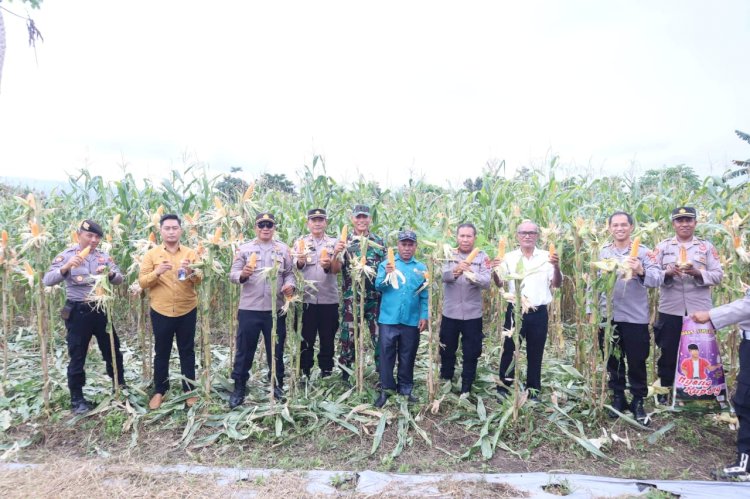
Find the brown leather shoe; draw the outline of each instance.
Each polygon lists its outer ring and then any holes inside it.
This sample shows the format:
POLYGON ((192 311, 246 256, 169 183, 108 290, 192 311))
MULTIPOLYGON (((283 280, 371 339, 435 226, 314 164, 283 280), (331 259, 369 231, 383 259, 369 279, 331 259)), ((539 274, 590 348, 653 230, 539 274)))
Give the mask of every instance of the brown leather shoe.
POLYGON ((152 396, 152 397, 149 403, 149 409, 154 410, 158 409, 161 405, 163 400, 163 394, 157 393, 152 396))
POLYGON ((198 402, 199 398, 197 397, 191 397, 187 399, 186 400, 186 404, 188 408, 192 407, 194 405, 198 402))

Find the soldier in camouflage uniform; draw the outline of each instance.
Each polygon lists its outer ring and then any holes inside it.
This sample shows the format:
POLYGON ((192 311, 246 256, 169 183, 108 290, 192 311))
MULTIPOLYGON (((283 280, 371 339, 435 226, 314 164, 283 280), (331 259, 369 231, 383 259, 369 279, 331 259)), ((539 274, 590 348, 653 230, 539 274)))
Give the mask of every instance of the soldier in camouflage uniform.
MULTIPOLYGON (((338 361, 347 367, 352 365, 355 353, 354 338, 354 321, 353 306, 359 306, 359 300, 354 302, 353 286, 350 266, 353 258, 361 259, 360 240, 352 236, 366 235, 369 241, 367 245, 366 256, 366 265, 376 271, 380 263, 385 257, 385 244, 383 239, 370 232, 369 228, 372 221, 370 214, 370 207, 365 205, 355 205, 351 219, 355 234, 349 234, 347 242, 347 249, 345 253, 345 261, 342 269, 343 279, 343 298, 344 308, 340 339, 341 343, 341 353, 338 361)), ((365 291, 364 310, 365 321, 370 332, 374 353, 376 369, 379 365, 379 347, 377 323, 380 303, 380 294, 375 288, 373 279, 367 278, 365 291)), ((349 376, 345 370, 341 376, 346 380, 349 376)))

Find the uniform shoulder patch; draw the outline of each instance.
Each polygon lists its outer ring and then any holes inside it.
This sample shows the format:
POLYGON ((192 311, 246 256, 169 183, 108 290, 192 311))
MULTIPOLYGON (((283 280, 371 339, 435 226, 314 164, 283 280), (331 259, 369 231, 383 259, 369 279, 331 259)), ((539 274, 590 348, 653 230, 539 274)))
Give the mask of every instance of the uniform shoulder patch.
POLYGON ((58 263, 64 260, 65 259, 61 256, 57 256, 59 257, 55 258, 54 262, 57 263, 58 263))

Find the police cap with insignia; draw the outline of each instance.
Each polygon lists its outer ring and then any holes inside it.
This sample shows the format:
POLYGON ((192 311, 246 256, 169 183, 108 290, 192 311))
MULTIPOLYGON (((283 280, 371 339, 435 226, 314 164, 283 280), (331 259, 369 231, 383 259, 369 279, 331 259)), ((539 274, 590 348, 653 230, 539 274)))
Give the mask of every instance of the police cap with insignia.
POLYGON ((317 208, 316 209, 312 209, 308 211, 307 216, 308 219, 313 219, 318 218, 327 219, 327 214, 325 209, 317 208))
POLYGON ((671 220, 675 220, 679 218, 697 218, 696 211, 693 207, 682 206, 674 209, 671 215, 671 220))
POLYGON ((104 237, 103 231, 100 225, 95 222, 91 220, 87 219, 82 222, 80 226, 80 230, 90 232, 96 234, 101 237, 104 237))
POLYGON ((269 221, 275 223, 275 218, 273 214, 269 212, 261 212, 256 215, 256 223, 262 221, 269 221))
POLYGON ((370 207, 366 205, 362 204, 358 204, 354 206, 352 215, 356 217, 356 216, 361 215, 365 215, 370 216, 370 207))

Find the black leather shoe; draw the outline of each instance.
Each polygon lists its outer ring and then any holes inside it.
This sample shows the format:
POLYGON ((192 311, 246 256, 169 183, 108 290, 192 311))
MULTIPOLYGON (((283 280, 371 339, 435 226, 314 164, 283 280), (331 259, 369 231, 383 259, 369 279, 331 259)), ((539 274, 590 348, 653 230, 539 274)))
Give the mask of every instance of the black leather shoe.
POLYGON ((235 383, 235 388, 229 399, 229 406, 231 410, 243 403, 245 398, 245 386, 239 386, 235 383))
POLYGON ((638 422, 646 426, 649 424, 648 417, 644 409, 643 404, 643 398, 639 397, 634 397, 630 404, 630 409, 633 414, 638 422))
POLYGON ((92 408, 88 401, 83 398, 80 398, 71 400, 71 410, 73 414, 80 415, 89 412, 92 408))
MULTIPOLYGON (((621 413, 624 413, 627 408, 628 410, 628 403, 624 393, 625 392, 617 391, 613 394, 611 405, 612 407, 621 413)), ((609 415, 610 418, 615 419, 620 416, 616 413, 611 411, 610 410, 609 415)))
POLYGON ((382 408, 385 404, 389 396, 386 391, 381 391, 379 394, 378 398, 374 401, 374 406, 378 408, 382 408))
POLYGON ((278 386, 277 385, 274 389, 273 396, 274 394, 274 399, 278 401, 282 401, 284 398, 284 392, 282 388, 278 386))

